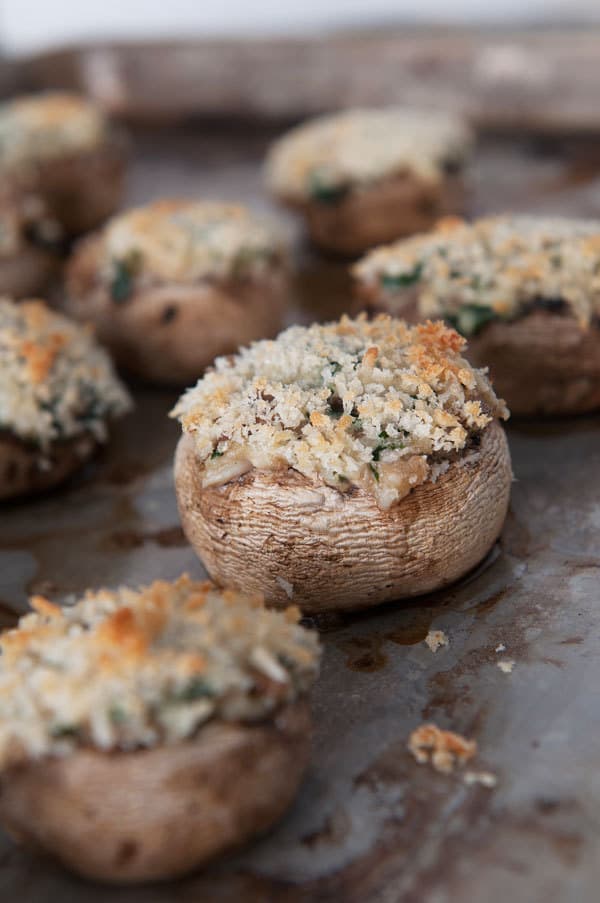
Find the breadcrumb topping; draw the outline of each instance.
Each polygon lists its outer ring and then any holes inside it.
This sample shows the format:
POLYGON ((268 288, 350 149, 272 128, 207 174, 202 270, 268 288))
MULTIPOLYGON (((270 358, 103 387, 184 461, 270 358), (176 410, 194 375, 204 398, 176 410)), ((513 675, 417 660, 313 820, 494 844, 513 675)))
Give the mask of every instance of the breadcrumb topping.
POLYGON ((431 763, 435 770, 444 773, 451 773, 457 765, 462 765, 477 754, 477 743, 467 739, 454 732, 438 728, 434 723, 420 725, 411 733, 407 747, 419 764, 431 763))
POLYGON ((292 326, 273 341, 260 341, 230 357, 217 359, 213 368, 181 397, 172 414, 193 438, 204 485, 225 484, 253 467, 261 469, 292 468, 311 479, 319 479, 343 492, 354 483, 373 493, 382 507, 390 507, 418 485, 444 471, 444 463, 462 451, 496 417, 509 416, 504 403, 497 399, 483 371, 476 370, 460 355, 465 340, 441 323, 427 323, 410 328, 403 322, 383 315, 370 322, 362 316, 324 325, 292 326))
POLYGON ((480 219, 471 224, 456 218, 443 219, 432 232, 379 248, 370 253, 354 267, 354 275, 364 288, 376 295, 382 293, 397 312, 416 296, 420 314, 425 317, 443 317, 465 335, 474 334, 494 319, 510 320, 529 312, 535 305, 555 312, 566 306, 585 328, 600 312, 600 221, 563 218, 503 215, 480 219))
POLYGON ((0 166, 7 168, 26 166, 65 155, 93 150, 105 139, 108 124, 101 112, 82 96, 60 92, 48 92, 18 97, 0 105, 0 166))
POLYGON ((127 412, 131 404, 128 393, 117 377, 107 354, 95 341, 89 330, 50 310, 41 300, 29 300, 17 303, 5 298, 0 300, 0 429, 8 430, 24 440, 34 442, 44 449, 55 440, 69 438, 89 431, 100 441, 106 437, 106 420, 127 412))
POLYGON ((330 203, 340 200, 346 190, 363 187, 389 176, 411 173, 428 182, 438 182, 448 170, 453 170, 461 165, 471 143, 470 133, 463 121, 446 113, 400 108, 383 109, 358 109, 312 119, 288 132, 272 146, 267 159, 267 180, 272 190, 282 197, 300 201, 308 199, 330 203))
POLYGON ((299 626, 300 611, 293 606, 282 613, 266 609, 261 596, 249 596, 191 580, 186 574, 174 582, 158 581, 137 590, 122 587, 116 590, 88 591, 78 603, 62 608, 39 596, 30 601, 35 612, 21 618, 17 627, 0 636, 0 768, 21 759, 66 754, 81 746, 126 750, 176 742, 191 736, 209 719, 250 722, 262 719, 309 690, 318 672, 320 649, 316 633, 299 626))
POLYGON ((132 279, 150 278, 180 282, 193 282, 207 278, 243 277, 260 273, 274 264, 282 261, 284 251, 275 233, 244 207, 226 203, 166 199, 133 209, 115 217, 107 225, 104 239, 105 275, 112 283, 124 266, 132 279))
POLYGON ((431 652, 436 653, 438 649, 449 645, 449 639, 443 630, 430 630, 424 640, 425 643, 431 651, 431 652))

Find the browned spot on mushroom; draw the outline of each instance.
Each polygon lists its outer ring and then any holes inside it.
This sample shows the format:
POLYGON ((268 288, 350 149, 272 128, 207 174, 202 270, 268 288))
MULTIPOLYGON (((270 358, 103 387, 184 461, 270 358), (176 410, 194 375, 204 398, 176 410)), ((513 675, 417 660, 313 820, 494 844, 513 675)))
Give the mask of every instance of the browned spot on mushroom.
POLYGON ((115 864, 118 866, 122 866, 132 861, 136 856, 138 852, 138 846, 136 842, 132 840, 127 840, 122 842, 118 849, 115 859, 115 864))
POLYGON ((176 305, 171 304, 165 307, 161 315, 160 320, 161 324, 167 324, 175 320, 178 314, 178 309, 176 305))

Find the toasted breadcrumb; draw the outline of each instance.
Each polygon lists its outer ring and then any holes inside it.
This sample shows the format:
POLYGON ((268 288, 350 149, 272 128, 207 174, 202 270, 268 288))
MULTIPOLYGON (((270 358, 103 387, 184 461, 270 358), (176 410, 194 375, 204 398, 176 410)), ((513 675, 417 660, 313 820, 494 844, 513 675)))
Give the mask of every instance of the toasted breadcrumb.
POLYGON ((245 207, 226 203, 164 199, 119 214, 109 222, 104 232, 103 249, 105 259, 103 273, 108 282, 113 281, 120 266, 128 268, 130 277, 139 283, 150 280, 191 283, 209 278, 239 278, 264 272, 266 268, 282 262, 285 250, 276 234, 245 207))
POLYGON ((50 310, 41 300, 29 300, 18 303, 0 297, 0 429, 9 430, 23 440, 34 442, 44 449, 54 440, 68 438, 90 431, 99 441, 106 437, 106 421, 127 411, 131 403, 127 391, 117 378, 108 355, 94 340, 89 330, 50 310))
POLYGON ((497 667, 504 673, 512 673, 513 669, 515 665, 515 661, 512 659, 502 659, 497 662, 497 667))
POLYGON ((492 789, 497 786, 498 780, 496 775, 487 771, 466 771, 463 776, 464 783, 470 786, 477 784, 481 785, 487 788, 492 789))
POLYGON ((437 182, 443 177, 445 163, 460 166, 469 149, 471 141, 470 133, 462 120, 446 113, 398 108, 355 110, 315 118, 289 131, 272 146, 267 159, 267 183, 276 194, 292 200, 331 198, 344 190, 364 187, 385 177, 409 172, 428 182, 437 182))
POLYGON ((83 744, 103 749, 131 749, 178 741, 193 734, 208 718, 255 722, 309 690, 317 674, 319 658, 318 635, 299 626, 300 611, 292 606, 282 613, 266 609, 261 597, 216 588, 213 584, 194 582, 184 575, 174 582, 159 581, 138 590, 127 589, 88 591, 78 603, 62 608, 37 595, 30 601, 35 612, 21 618, 16 629, 5 632, 0 638, 0 767, 19 759, 64 754, 83 744))
POLYGON ((38 162, 66 155, 94 150, 104 139, 107 131, 107 123, 101 111, 82 96, 61 92, 47 92, 38 94, 18 97, 0 105, 0 168, 9 171, 34 165, 38 162))
POLYGON ((457 765, 462 765, 477 753, 477 742, 468 740, 456 733, 438 728, 435 724, 430 723, 421 725, 411 733, 408 744, 408 748, 419 764, 431 763, 435 770, 444 773, 451 773, 457 765))
POLYGON ((430 630, 424 640, 425 643, 434 654, 441 647, 450 645, 447 635, 442 630, 430 630))
POLYGON ((484 372, 473 369, 460 354, 465 340, 439 322, 408 328, 405 323, 383 316, 368 322, 363 315, 355 320, 344 317, 338 322, 308 327, 293 326, 273 341, 257 342, 234 357, 218 358, 212 370, 182 396, 171 415, 179 419, 184 432, 193 437, 205 485, 224 484, 254 467, 263 469, 292 468, 311 479, 319 479, 342 492, 357 484, 373 494, 382 508, 388 508, 420 484, 444 471, 438 465, 467 448, 473 437, 482 432, 495 417, 507 417, 506 405, 496 398, 484 372))
POLYGON ((600 221, 564 218, 504 215, 482 218, 471 224, 456 218, 442 220, 432 232, 407 239, 373 250, 354 267, 354 275, 363 287, 374 294, 384 293, 388 307, 400 315, 405 302, 412 302, 416 293, 419 312, 424 317, 443 317, 465 335, 474 334, 493 319, 510 320, 520 316, 537 306, 553 310, 564 304, 584 327, 600 313, 600 221))

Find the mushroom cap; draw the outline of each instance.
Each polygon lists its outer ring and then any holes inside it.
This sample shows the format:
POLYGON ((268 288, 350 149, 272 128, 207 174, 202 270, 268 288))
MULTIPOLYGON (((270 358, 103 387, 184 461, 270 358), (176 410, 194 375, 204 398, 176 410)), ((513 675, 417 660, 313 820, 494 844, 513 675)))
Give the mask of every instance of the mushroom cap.
POLYGON ((98 441, 88 432, 65 440, 53 441, 43 452, 36 446, 25 442, 7 431, 0 432, 0 501, 6 500, 51 489, 63 482, 77 470, 89 459, 97 448, 98 441))
POLYGON ((466 357, 476 366, 488 366, 495 391, 505 399, 513 415, 528 416, 539 414, 578 414, 600 409, 600 325, 595 321, 586 328, 581 326, 573 316, 556 314, 545 311, 533 311, 515 320, 506 322, 498 321, 487 324, 477 335, 470 338, 466 357))
POLYGON ((507 512, 512 475, 507 440, 496 420, 481 432, 479 447, 461 453, 435 481, 424 482, 386 511, 379 507, 373 495, 356 487, 345 493, 290 469, 270 470, 255 469, 222 486, 203 487, 192 436, 184 435, 179 442, 175 459, 175 484, 183 530, 213 579, 221 584, 262 592, 270 604, 285 605, 292 601, 306 612, 366 608, 388 601, 433 591, 462 577, 483 558, 499 535, 507 512))
POLYGON ((115 303, 108 287, 99 277, 103 266, 102 236, 96 235, 79 244, 67 266, 65 310, 78 321, 93 323, 99 340, 108 347, 120 366, 143 379, 160 384, 180 386, 195 381, 216 356, 232 352, 256 339, 275 335, 281 327, 288 294, 288 280, 284 267, 273 267, 256 278, 236 281, 203 281, 195 284, 157 283, 141 286, 123 303, 115 303))
POLYGON ((294 796, 309 758, 310 736, 309 705, 302 699, 281 708, 271 719, 251 724, 208 722, 191 740, 139 751, 107 753, 84 747, 67 756, 32 760, 5 770, 0 779, 0 819, 14 838, 57 857, 67 866, 82 875, 104 881, 121 883, 174 878, 197 867, 218 854, 269 828, 283 813, 294 796))
POLYGON ((357 191, 351 191, 336 203, 327 204, 316 201, 289 202, 289 205, 304 215, 311 239, 316 245, 336 253, 349 256, 359 254, 374 246, 430 229, 439 217, 463 211, 465 203, 465 188, 463 180, 459 175, 444 176, 437 182, 424 181, 412 172, 406 172, 384 178, 357 191))

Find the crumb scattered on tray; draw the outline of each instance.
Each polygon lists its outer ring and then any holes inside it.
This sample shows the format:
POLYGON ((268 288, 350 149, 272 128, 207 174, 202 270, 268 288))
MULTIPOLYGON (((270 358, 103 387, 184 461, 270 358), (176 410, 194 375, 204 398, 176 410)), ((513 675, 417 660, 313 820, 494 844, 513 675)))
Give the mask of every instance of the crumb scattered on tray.
POLYGON ((504 673, 512 673, 515 663, 514 659, 502 659, 497 662, 498 668, 504 673))
POLYGON ((421 725, 411 733, 408 744, 408 748, 418 763, 423 764, 430 762, 437 771, 444 773, 451 773, 457 765, 462 765, 477 753, 477 742, 469 740, 454 732, 441 729, 432 723, 421 725))
POLYGON ((463 776, 464 783, 468 785, 473 785, 478 784, 490 789, 496 787, 498 780, 496 775, 487 771, 466 771, 463 776))
POLYGON ((496 653, 500 653, 506 651, 506 647, 504 643, 500 643, 496 648, 495 651, 496 653))
POLYGON ((441 630, 430 630, 424 640, 429 649, 434 653, 441 647, 450 645, 447 635, 441 630))

